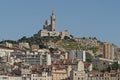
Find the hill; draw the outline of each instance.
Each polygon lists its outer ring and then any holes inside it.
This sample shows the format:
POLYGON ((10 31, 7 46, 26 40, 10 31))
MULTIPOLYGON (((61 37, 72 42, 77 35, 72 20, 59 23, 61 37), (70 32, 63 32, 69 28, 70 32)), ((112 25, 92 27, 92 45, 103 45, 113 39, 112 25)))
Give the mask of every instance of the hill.
MULTIPOLYGON (((28 37, 28 38, 24 36, 25 37, 23 37, 20 39, 16 41, 9 40, 1 41, 0 43, 8 42, 14 44, 18 44, 22 42, 26 42, 29 43, 30 47, 31 46, 35 44, 39 45, 40 48, 44 48, 51 49, 51 48, 57 50, 65 51, 76 50, 84 50, 88 53, 89 53, 93 56, 103 56, 103 50, 104 42, 103 42, 99 40, 95 37, 91 38, 93 37, 85 38, 86 37, 80 38, 70 38, 66 36, 62 40, 60 36, 56 36, 52 37, 54 36, 41 37, 31 36, 33 37, 28 37)), ((119 49, 116 45, 112 44, 114 46, 115 50, 115 55, 116 55, 120 54, 120 50, 119 49)))

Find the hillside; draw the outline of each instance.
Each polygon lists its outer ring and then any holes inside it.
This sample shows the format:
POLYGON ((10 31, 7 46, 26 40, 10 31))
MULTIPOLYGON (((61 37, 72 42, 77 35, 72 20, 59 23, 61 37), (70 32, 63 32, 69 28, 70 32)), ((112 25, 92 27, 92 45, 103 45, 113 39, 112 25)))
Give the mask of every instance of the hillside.
POLYGON ((103 42, 102 42, 98 40, 94 37, 95 38, 70 38, 66 37, 63 39, 62 39, 59 37, 32 37, 28 38, 24 37, 20 39, 19 38, 18 42, 26 42, 30 43, 30 45, 34 44, 38 44, 41 48, 58 48, 56 49, 64 51, 77 50, 75 49, 80 50, 85 50, 94 55, 99 55, 103 53, 103 42))
MULTIPOLYGON (((17 44, 21 42, 26 42, 30 44, 31 47, 34 43, 35 44, 39 45, 40 48, 46 48, 50 49, 51 48, 63 51, 78 50, 84 50, 94 56, 104 55, 103 54, 103 48, 104 42, 101 41, 96 38, 97 37, 91 38, 92 37, 87 38, 83 37, 84 38, 72 38, 66 37, 63 39, 60 38, 60 36, 50 37, 51 36, 45 37, 30 37, 28 38, 24 36, 25 37, 23 37, 20 39, 16 41, 8 40, 4 40, 13 44, 17 44)), ((120 54, 120 52, 119 48, 115 45, 111 44, 114 46, 115 50, 115 55, 116 55, 120 54)), ((3 40, 1 43, 4 42, 3 40)))

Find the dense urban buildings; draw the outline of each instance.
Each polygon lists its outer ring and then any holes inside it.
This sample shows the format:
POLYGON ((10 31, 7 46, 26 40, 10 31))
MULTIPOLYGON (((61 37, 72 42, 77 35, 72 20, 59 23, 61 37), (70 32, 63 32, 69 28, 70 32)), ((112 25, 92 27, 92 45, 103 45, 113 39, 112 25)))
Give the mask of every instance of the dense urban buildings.
POLYGON ((70 35, 68 31, 66 30, 62 32, 57 32, 56 29, 56 18, 54 10, 52 10, 51 20, 46 20, 42 30, 41 30, 31 38, 26 38, 24 37, 17 42, 9 41, 4 41, 0 43, 0 80, 120 80, 120 60, 119 62, 120 55, 116 55, 116 48, 110 43, 105 43, 98 41, 95 37, 93 38, 90 37, 89 39, 81 38, 74 38, 70 35), (60 44, 61 45, 63 46, 61 48, 60 44))

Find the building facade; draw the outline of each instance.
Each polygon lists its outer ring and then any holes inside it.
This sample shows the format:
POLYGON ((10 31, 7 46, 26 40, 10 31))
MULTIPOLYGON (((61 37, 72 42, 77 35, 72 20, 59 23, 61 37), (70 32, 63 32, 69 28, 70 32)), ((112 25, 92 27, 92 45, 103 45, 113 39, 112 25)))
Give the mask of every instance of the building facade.
POLYGON ((112 44, 108 43, 104 43, 103 51, 104 50, 103 52, 104 56, 104 58, 109 59, 114 59, 114 46, 113 48, 112 44))
POLYGON ((81 61, 79 61, 77 65, 77 68, 72 70, 70 74, 70 80, 86 80, 86 75, 84 69, 84 63, 81 61))
POLYGON ((50 53, 43 50, 39 50, 38 52, 26 54, 26 55, 22 57, 23 62, 24 64, 35 65, 51 65, 51 54, 50 53))
POLYGON ((53 80, 66 80, 68 77, 67 70, 64 68, 57 68, 53 67, 52 72, 52 74, 53 80))
POLYGON ((86 60, 86 55, 85 51, 75 50, 71 50, 68 55, 68 58, 71 59, 76 59, 74 58, 79 59, 85 62, 86 60))
POLYGON ((53 80, 51 75, 47 75, 49 74, 46 72, 42 72, 42 74, 31 74, 31 80, 53 80))
POLYGON ((44 26, 43 24, 43 29, 41 30, 36 34, 34 36, 44 37, 47 36, 60 36, 62 40, 63 39, 64 39, 65 36, 67 36, 71 38, 71 37, 68 31, 66 30, 62 32, 57 32, 56 29, 56 18, 54 10, 52 10, 51 20, 50 18, 50 20, 46 20, 44 26))

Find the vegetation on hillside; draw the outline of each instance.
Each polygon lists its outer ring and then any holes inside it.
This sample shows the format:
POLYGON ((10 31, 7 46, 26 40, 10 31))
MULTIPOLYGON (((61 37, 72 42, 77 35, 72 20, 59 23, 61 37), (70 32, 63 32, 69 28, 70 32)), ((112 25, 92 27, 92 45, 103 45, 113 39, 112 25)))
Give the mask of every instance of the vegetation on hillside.
POLYGON ((93 56, 89 53, 87 51, 86 56, 86 62, 92 62, 93 56))
POLYGON ((77 44, 78 43, 72 40, 62 40, 62 42, 61 47, 62 47, 66 50, 71 50, 76 49, 77 44))
MULTIPOLYGON (((52 37, 53 36, 42 37, 36 36, 28 37, 24 36, 18 40, 17 41, 9 40, 5 40, 4 43, 5 41, 13 44, 17 44, 21 42, 26 42, 30 44, 30 46, 34 44, 40 45, 38 46, 41 48, 48 48, 47 42, 48 43, 52 42, 56 44, 56 48, 59 48, 57 49, 62 48, 63 48, 63 49, 68 51, 71 50, 77 50, 75 49, 82 50, 92 50, 94 54, 99 50, 99 47, 94 46, 92 47, 87 48, 87 47, 81 45, 79 42, 75 41, 75 40, 71 34, 72 38, 70 38, 66 36, 65 36, 63 40, 62 38, 62 41, 60 36, 56 36, 52 37), (58 43, 59 42, 61 43, 58 43)), ((97 40, 97 38, 95 37, 93 38, 89 37, 89 39, 93 39, 97 40)), ((1 44, 3 42, 2 40, 1 44)), ((88 38, 83 38, 86 39, 88 38)))

